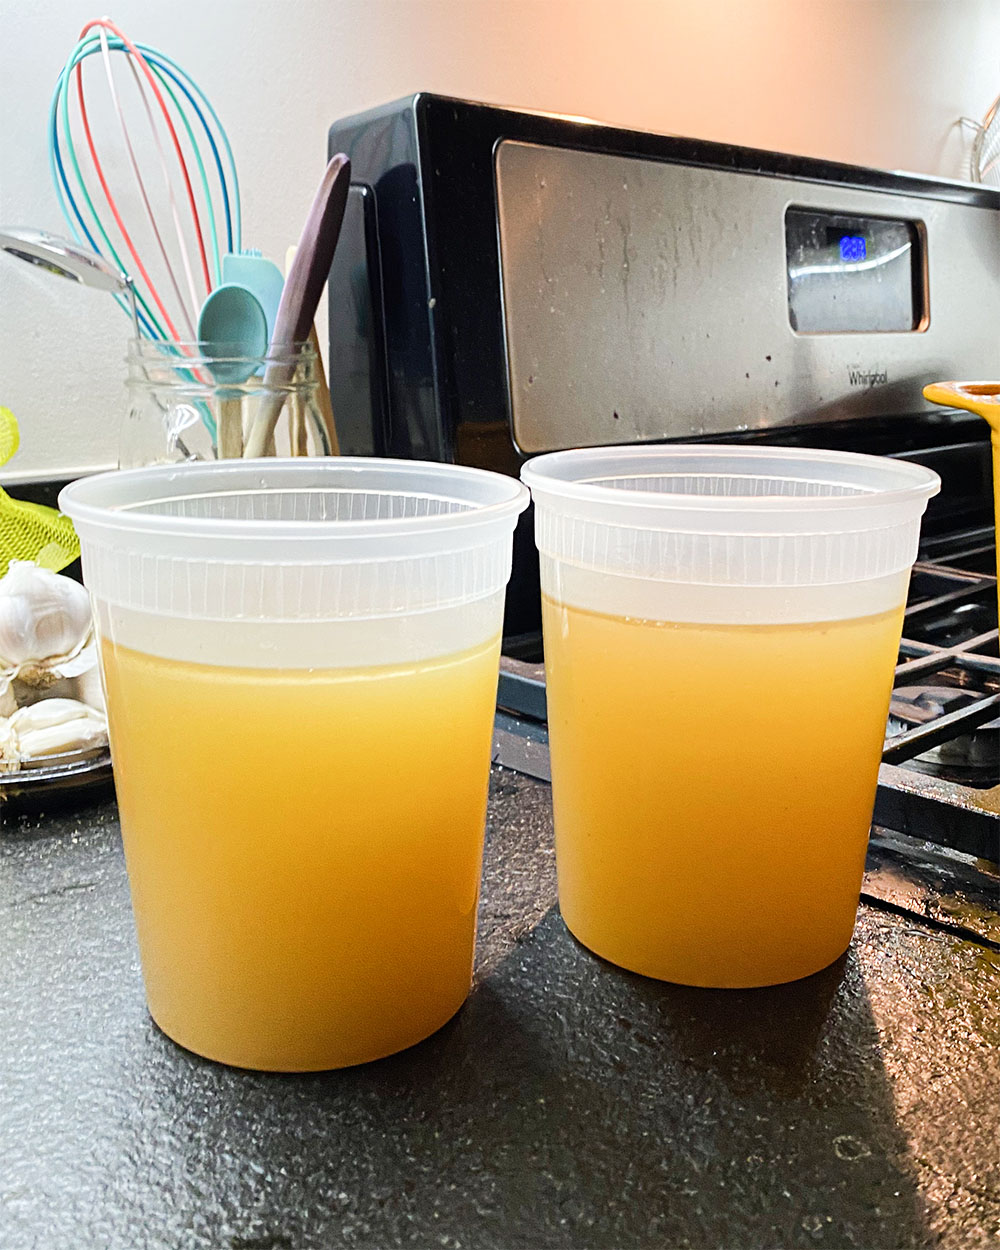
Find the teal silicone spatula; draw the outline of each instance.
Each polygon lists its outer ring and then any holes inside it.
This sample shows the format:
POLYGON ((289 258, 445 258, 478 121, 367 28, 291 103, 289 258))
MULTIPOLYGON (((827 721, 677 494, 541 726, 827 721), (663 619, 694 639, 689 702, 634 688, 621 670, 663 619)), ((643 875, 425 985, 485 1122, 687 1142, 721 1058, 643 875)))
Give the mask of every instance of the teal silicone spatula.
POLYGON ((269 343, 273 336, 278 309, 284 285, 284 279, 281 269, 273 262, 263 257, 258 249, 247 249, 240 253, 226 253, 222 259, 222 284, 242 286, 251 292, 256 298, 264 312, 267 323, 267 338, 269 343))
POLYGON ((215 288, 205 300, 198 319, 198 338, 209 361, 209 366, 218 384, 240 384, 246 381, 266 351, 268 339, 265 313, 253 292, 241 284, 226 283, 215 288))

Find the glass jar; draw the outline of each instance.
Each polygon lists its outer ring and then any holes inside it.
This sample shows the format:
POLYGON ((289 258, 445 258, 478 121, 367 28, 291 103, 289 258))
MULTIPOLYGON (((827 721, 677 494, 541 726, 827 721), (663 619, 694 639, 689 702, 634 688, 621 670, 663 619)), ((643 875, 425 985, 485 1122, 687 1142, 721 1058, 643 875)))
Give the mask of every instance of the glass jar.
POLYGON ((133 339, 127 355, 128 411, 121 431, 119 463, 122 469, 160 463, 274 456, 308 456, 338 454, 337 440, 325 382, 316 350, 309 341, 271 350, 260 358, 208 355, 204 344, 133 339))

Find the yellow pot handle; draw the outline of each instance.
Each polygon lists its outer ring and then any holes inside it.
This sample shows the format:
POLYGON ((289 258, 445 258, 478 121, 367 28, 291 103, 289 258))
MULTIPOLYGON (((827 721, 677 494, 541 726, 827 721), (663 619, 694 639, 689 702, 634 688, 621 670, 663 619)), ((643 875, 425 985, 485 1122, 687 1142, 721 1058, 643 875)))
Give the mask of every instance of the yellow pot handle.
POLYGON ((929 384, 923 388, 923 395, 925 399, 936 404, 968 410, 985 419, 992 427, 995 433, 1000 432, 1000 382, 958 382, 951 381, 929 384))

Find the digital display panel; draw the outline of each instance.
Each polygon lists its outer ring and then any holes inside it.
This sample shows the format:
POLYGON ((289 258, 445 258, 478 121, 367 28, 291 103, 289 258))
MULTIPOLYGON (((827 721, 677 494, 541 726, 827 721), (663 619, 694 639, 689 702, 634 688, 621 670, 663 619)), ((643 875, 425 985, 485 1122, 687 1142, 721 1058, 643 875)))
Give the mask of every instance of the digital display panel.
POLYGON ((860 235, 842 235, 839 240, 840 256, 842 260, 848 262, 865 260, 867 255, 867 243, 865 237, 860 235))
POLYGON ((785 227, 789 319, 793 329, 800 333, 877 332, 916 331, 924 325, 926 305, 923 277, 922 231, 916 222, 897 219, 852 216, 834 212, 793 207, 786 210, 785 227))
POLYGON ((827 226, 826 231, 826 247, 838 250, 841 261, 848 262, 866 261, 868 253, 868 240, 864 234, 852 234, 843 229, 827 226))

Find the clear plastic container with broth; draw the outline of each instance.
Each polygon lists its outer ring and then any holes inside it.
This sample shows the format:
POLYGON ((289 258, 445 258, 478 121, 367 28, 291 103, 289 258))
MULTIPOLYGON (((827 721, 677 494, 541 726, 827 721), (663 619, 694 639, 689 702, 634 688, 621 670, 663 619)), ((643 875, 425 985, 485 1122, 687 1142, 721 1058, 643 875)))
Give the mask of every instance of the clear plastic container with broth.
POLYGON ((120 813, 150 1013, 167 1035, 200 1055, 243 1067, 292 1071, 347 1066, 387 1055, 425 1038, 458 1010, 470 988, 503 601, 515 519, 527 500, 522 488, 504 477, 450 466, 342 459, 181 466, 104 475, 68 487, 61 500, 80 532, 86 581, 96 602, 120 813))
POLYGON ((545 656, 560 905, 567 927, 589 948, 618 965, 653 977, 697 986, 740 987, 780 983, 817 972, 845 951, 853 931, 908 582, 926 500, 939 488, 935 475, 917 466, 869 457, 797 450, 674 447, 591 449, 538 457, 522 472, 534 498, 542 583, 545 656))

